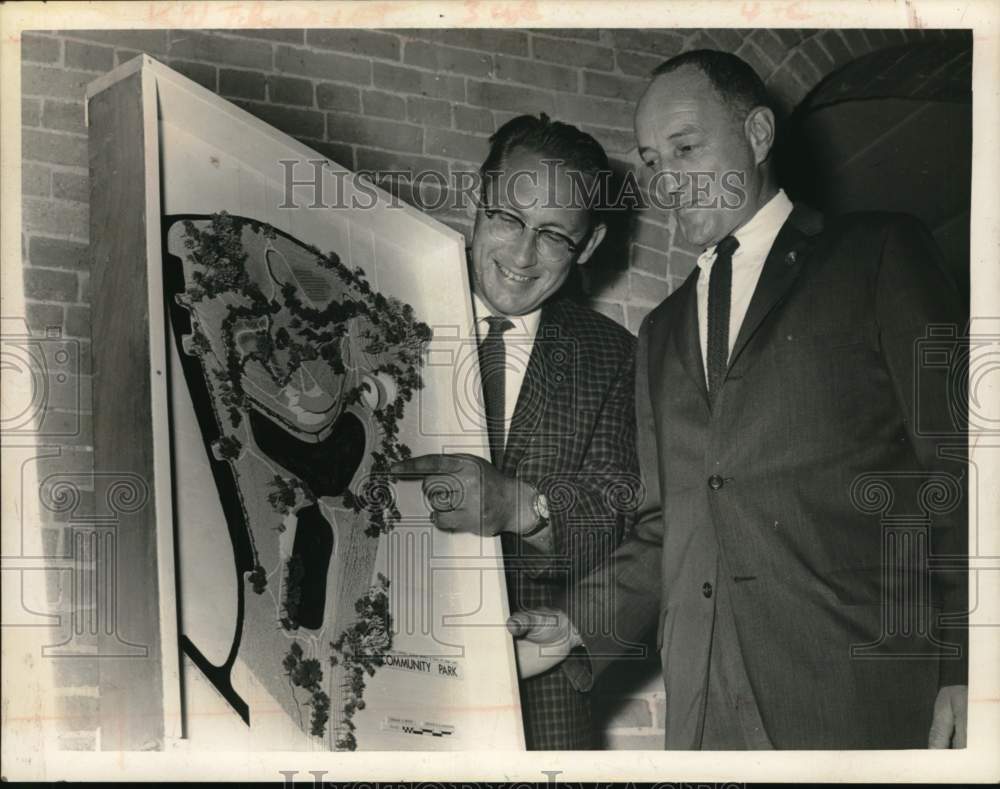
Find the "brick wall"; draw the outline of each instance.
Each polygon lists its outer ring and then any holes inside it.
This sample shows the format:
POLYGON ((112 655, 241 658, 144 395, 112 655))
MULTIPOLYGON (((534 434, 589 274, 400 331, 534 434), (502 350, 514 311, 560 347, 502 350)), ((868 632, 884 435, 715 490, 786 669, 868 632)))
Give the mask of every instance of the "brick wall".
MULTIPOLYGON (((277 30, 235 31, 157 30, 37 32, 22 35, 23 257, 27 321, 36 333, 53 327, 78 344, 82 352, 79 373, 53 387, 47 419, 82 421, 77 437, 62 446, 59 457, 44 461, 54 470, 93 471, 90 422, 90 265, 87 254, 88 216, 87 144, 83 99, 86 84, 143 51, 351 169, 433 169, 445 175, 478 166, 486 153, 488 136, 503 122, 519 113, 543 111, 590 131, 605 145, 619 173, 633 167, 632 111, 648 72, 665 58, 689 48, 710 47, 735 51, 759 70, 784 110, 791 110, 819 80, 839 66, 875 49, 939 34, 932 31, 856 30, 277 30)), ((630 218, 583 277, 583 294, 593 306, 635 331, 644 315, 682 281, 694 266, 694 252, 676 237, 670 219, 652 213, 630 218)), ((664 701, 656 661, 651 659, 610 676, 596 694, 606 748, 661 748, 664 701)), ((62 748, 94 748, 97 704, 93 666, 79 659, 55 660, 65 706, 59 733, 62 748)), ((47 517, 43 535, 54 552, 63 552, 65 513, 47 517)), ((65 574, 50 573, 49 603, 65 607, 69 592, 65 574)), ((471 219, 461 210, 449 209, 434 215, 467 234, 471 219)))

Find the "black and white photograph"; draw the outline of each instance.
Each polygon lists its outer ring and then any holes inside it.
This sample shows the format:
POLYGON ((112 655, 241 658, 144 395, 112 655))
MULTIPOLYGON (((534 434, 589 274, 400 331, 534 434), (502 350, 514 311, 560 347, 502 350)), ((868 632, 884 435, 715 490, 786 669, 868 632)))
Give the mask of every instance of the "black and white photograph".
POLYGON ((739 3, 22 3, 2 7, 2 482, 3 776, 5 780, 527 781, 1000 780, 998 447, 1000 416, 1000 144, 1000 9, 983 2, 739 3))

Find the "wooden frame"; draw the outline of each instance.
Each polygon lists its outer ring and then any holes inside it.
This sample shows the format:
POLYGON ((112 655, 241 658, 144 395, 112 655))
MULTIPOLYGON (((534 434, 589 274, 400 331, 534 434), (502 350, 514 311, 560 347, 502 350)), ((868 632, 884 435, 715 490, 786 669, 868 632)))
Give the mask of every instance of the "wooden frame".
POLYGON ((116 750, 161 748, 166 738, 180 736, 180 688, 177 639, 172 533, 160 525, 172 523, 168 448, 152 438, 166 427, 165 351, 151 325, 164 321, 160 299, 155 296, 156 283, 149 276, 161 262, 158 229, 159 183, 155 88, 152 76, 134 62, 89 89, 87 102, 90 139, 91 198, 90 203, 94 300, 93 320, 95 469, 99 472, 132 474, 145 481, 150 494, 145 508, 122 516, 116 529, 114 597, 116 634, 102 634, 103 642, 121 637, 146 648, 146 657, 101 657, 99 661, 101 747, 116 750), (129 407, 122 408, 120 393, 129 392, 129 407), (147 265, 123 266, 123 261, 147 261, 147 265), (156 567, 154 582, 144 573, 156 567), (135 141, 130 145, 121 145, 123 138, 135 141))

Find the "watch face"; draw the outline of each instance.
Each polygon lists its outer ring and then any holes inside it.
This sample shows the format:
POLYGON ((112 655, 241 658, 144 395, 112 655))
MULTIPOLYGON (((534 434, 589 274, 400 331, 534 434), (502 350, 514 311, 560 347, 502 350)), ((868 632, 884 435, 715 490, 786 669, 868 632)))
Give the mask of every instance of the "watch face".
POLYGON ((539 517, 547 519, 549 516, 549 511, 547 498, 544 493, 538 493, 535 500, 535 508, 539 516, 539 517))

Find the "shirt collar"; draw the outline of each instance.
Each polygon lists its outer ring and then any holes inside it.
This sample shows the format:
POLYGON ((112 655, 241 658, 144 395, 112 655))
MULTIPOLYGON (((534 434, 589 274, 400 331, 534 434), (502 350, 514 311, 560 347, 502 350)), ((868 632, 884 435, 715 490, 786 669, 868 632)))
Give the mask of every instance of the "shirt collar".
MULTIPOLYGON (((540 320, 542 308, 537 309, 524 315, 516 316, 506 316, 515 325, 505 333, 515 336, 531 338, 535 337, 540 320)), ((476 333, 480 338, 485 337, 486 328, 486 318, 491 317, 495 314, 477 294, 473 292, 473 305, 476 324, 476 333)))
MULTIPOLYGON (((755 213, 751 219, 733 234, 740 244, 733 256, 733 264, 737 266, 741 257, 744 261, 762 263, 781 228, 793 210, 793 204, 781 188, 763 207, 755 213)), ((697 264, 703 270, 709 267, 715 258, 715 245, 699 256, 697 264)))

